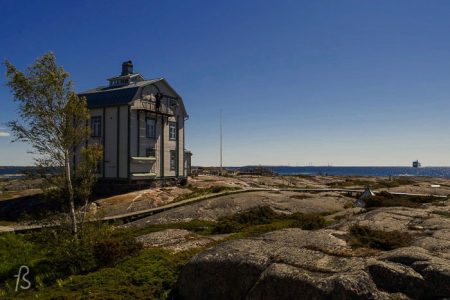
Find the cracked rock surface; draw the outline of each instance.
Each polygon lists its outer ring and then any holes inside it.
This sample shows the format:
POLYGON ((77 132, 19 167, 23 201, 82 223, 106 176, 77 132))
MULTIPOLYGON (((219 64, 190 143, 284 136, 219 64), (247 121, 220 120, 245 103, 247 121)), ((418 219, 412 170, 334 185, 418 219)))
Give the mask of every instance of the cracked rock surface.
POLYGON ((141 242, 145 248, 153 248, 158 247, 174 251, 175 252, 183 251, 194 248, 203 247, 216 241, 222 240, 228 236, 227 234, 222 234, 207 236, 201 236, 193 233, 187 230, 179 229, 167 229, 164 230, 147 234, 137 237, 137 241, 141 242))
MULTIPOLYGON (((437 207, 420 209, 392 207, 378 209, 354 215, 351 219, 336 225, 331 229, 324 229, 309 231, 293 228, 270 232, 257 237, 239 239, 225 242, 196 255, 184 268, 178 280, 176 291, 179 298, 184 299, 444 299, 450 297, 450 218, 434 213, 437 207), (374 250, 365 252, 352 249, 347 241, 348 229, 350 224, 359 224, 387 231, 396 230, 413 234, 414 240, 410 246, 387 251, 374 250)), ((446 206, 438 210, 449 210, 446 206)))

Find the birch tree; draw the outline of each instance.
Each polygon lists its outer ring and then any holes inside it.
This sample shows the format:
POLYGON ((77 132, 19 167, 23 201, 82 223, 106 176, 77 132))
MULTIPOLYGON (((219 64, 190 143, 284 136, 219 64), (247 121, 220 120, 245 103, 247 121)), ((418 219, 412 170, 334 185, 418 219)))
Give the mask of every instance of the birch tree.
POLYGON ((11 90, 15 100, 18 104, 18 119, 8 123, 16 141, 29 143, 35 156, 35 163, 43 172, 53 187, 58 189, 64 197, 64 201, 67 205, 71 223, 72 231, 76 236, 77 230, 77 217, 75 204, 76 192, 81 190, 79 197, 88 197, 89 193, 85 190, 91 188, 93 181, 93 177, 75 180, 76 169, 73 162, 76 149, 82 149, 81 154, 88 158, 87 163, 82 165, 83 169, 81 176, 85 174, 92 175, 86 168, 94 168, 98 161, 100 151, 98 145, 86 146, 86 141, 90 135, 89 120, 89 114, 85 97, 78 97, 73 90, 73 85, 69 78, 69 74, 61 66, 57 66, 55 56, 51 53, 47 53, 38 59, 22 73, 11 62, 5 61, 7 81, 7 85, 11 90), (75 186, 75 182, 88 185, 83 188, 75 186), (55 174, 49 175, 52 170, 58 170, 55 174))

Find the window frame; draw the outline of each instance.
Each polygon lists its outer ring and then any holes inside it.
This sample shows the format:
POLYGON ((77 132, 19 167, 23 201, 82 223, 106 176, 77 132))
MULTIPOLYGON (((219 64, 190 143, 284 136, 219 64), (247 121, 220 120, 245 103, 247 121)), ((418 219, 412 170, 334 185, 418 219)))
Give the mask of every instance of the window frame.
POLYGON ((156 118, 148 117, 146 117, 146 123, 145 121, 146 131, 146 138, 155 139, 156 137, 156 118), (151 120, 154 122, 153 131, 153 136, 150 135, 150 132, 148 126, 148 121, 151 120))
POLYGON ((99 138, 102 137, 102 125, 103 127, 102 120, 102 116, 92 116, 91 119, 91 128, 90 126, 91 132, 91 137, 95 138, 99 138), (98 122, 98 134, 96 131, 94 127, 94 124, 97 124, 98 122))
POLYGON ((170 171, 176 171, 177 161, 177 157, 176 150, 171 150, 170 153, 170 171))
POLYGON ((170 121, 169 124, 169 140, 174 141, 178 140, 177 139, 177 123, 175 122, 170 121), (174 128, 174 137, 172 137, 171 127, 173 126, 174 128))

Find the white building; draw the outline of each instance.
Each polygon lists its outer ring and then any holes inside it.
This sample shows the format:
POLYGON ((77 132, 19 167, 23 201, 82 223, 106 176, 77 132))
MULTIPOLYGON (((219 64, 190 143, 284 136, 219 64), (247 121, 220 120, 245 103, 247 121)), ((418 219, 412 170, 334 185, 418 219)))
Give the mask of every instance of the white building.
POLYGON ((99 178, 107 180, 134 182, 161 180, 179 180, 187 177, 190 166, 190 160, 185 154, 191 154, 185 150, 185 122, 188 117, 182 98, 169 84, 164 78, 147 80, 140 74, 133 72, 133 65, 131 61, 122 63, 122 71, 120 75, 108 79, 110 85, 103 87, 99 87, 80 93, 79 96, 86 97, 91 116, 91 136, 88 143, 100 143, 103 147, 103 158, 98 170, 99 178))

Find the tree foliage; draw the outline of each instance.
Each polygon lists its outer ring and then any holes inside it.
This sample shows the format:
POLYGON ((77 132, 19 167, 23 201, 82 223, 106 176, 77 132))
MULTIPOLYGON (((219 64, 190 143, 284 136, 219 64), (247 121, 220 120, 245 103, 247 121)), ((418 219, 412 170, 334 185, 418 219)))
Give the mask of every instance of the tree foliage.
POLYGON ((78 96, 73 90, 73 83, 69 79, 69 73, 56 64, 55 56, 50 52, 37 59, 25 72, 19 71, 11 62, 5 61, 7 80, 7 84, 13 93, 14 99, 18 104, 19 118, 8 123, 16 141, 28 142, 32 147, 32 152, 35 156, 36 165, 41 168, 41 173, 51 184, 52 188, 58 188, 66 197, 72 224, 73 233, 77 233, 77 220, 74 199, 79 198, 84 198, 86 204, 93 183, 95 179, 94 170, 101 156, 101 149, 99 145, 86 145, 90 134, 90 129, 88 125, 89 115, 86 99, 78 96), (74 166, 73 162, 77 151, 81 162, 74 166))

